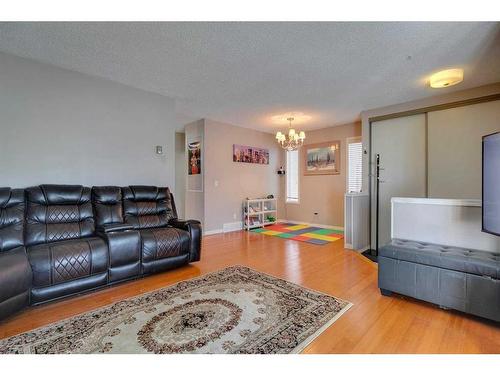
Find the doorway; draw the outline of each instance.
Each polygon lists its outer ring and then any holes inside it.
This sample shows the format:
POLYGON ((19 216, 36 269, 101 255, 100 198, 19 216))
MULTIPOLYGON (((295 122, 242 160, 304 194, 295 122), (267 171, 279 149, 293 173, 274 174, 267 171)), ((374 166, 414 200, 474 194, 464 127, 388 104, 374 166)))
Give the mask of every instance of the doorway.
POLYGON ((174 194, 177 213, 179 218, 185 218, 185 205, 186 183, 186 173, 187 163, 185 149, 185 133, 175 133, 175 190, 174 194))

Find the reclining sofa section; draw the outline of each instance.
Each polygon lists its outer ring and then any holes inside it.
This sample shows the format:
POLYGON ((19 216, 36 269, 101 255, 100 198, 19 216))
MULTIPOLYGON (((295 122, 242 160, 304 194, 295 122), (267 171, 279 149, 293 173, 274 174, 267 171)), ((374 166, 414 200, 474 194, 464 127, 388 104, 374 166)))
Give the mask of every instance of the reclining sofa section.
POLYGON ((33 305, 102 287, 110 284, 177 267, 200 260, 201 242, 201 224, 196 220, 178 220, 173 197, 167 187, 141 186, 118 187, 110 186, 89 188, 78 185, 42 185, 25 189, 0 188, 0 320, 29 305, 33 305))

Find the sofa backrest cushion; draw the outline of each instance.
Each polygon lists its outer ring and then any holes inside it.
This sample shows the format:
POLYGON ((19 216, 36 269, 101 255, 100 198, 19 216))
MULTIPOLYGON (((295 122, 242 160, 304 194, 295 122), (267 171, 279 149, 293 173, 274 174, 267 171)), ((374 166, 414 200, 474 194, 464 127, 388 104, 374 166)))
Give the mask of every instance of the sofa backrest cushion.
POLYGON ((116 186, 94 186, 92 189, 92 202, 94 209, 96 226, 99 227, 108 224, 124 223, 123 213, 122 194, 121 188, 116 186))
POLYGON ((9 250, 24 245, 23 237, 25 206, 25 194, 23 189, 13 189, 6 187, 4 188, 0 188, 0 252, 9 250))
POLYGON ((94 220, 91 201, 91 188, 79 185, 41 185, 26 189, 27 206, 26 215, 26 227, 25 242, 27 246, 41 243, 45 243, 91 236, 95 230, 94 220))
POLYGON ((122 188, 124 212, 124 217, 125 223, 133 225, 135 229, 153 228, 158 227, 163 227, 167 225, 169 220, 177 217, 172 196, 168 187, 142 186, 130 186, 122 188))

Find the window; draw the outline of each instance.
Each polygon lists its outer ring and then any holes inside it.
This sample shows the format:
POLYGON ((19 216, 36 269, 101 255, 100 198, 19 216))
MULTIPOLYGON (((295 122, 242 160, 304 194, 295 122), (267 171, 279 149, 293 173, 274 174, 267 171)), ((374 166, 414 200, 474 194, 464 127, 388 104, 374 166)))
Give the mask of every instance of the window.
POLYGON ((362 186, 362 144, 361 139, 357 137, 358 138, 351 138, 347 140, 348 144, 348 155, 347 159, 348 163, 348 172, 347 191, 357 193, 361 192, 362 186))
POLYGON ((286 203, 298 203, 299 199, 299 151, 295 150, 296 151, 287 151, 287 156, 286 163, 287 161, 286 184, 286 203))

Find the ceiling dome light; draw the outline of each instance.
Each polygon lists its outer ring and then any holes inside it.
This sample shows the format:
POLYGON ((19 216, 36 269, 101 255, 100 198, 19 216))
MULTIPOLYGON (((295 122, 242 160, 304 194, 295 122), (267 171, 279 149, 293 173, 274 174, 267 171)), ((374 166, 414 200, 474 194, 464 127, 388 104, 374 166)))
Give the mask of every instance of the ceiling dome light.
POLYGON ((442 88, 452 86, 457 84, 463 81, 463 69, 447 69, 449 70, 444 70, 436 73, 431 76, 430 81, 430 86, 433 88, 442 88))

